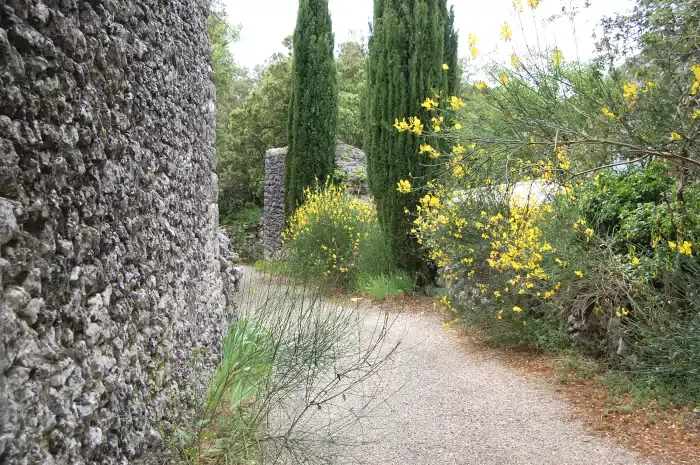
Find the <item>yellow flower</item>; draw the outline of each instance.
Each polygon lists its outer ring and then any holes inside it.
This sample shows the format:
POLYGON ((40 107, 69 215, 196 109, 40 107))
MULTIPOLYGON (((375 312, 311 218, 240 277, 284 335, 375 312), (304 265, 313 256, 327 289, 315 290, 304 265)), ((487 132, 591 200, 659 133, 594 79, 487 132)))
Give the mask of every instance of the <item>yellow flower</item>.
POLYGON ((623 92, 624 98, 628 100, 633 102, 637 100, 638 95, 637 88, 636 84, 629 82, 623 86, 623 92))
POLYGON ((677 246, 676 242, 672 241, 669 241, 668 244, 669 247, 673 250, 677 248, 677 246))
POLYGON ((477 57, 478 53, 478 48, 475 46, 471 46, 470 48, 470 52, 472 59, 475 59, 477 57))
POLYGON ((462 166, 461 165, 457 165, 459 166, 455 167, 454 172, 453 171, 454 176, 458 178, 462 178, 464 175, 464 170, 462 166))
POLYGON ((517 55, 516 54, 512 54, 511 57, 511 64, 512 66, 517 68, 520 64, 520 61, 517 55))
POLYGON ((450 96, 450 104, 452 108, 452 109, 457 110, 461 109, 465 104, 463 100, 460 98, 456 96, 452 96, 451 98, 450 96))
POLYGON ((427 144, 420 144, 420 149, 419 154, 430 153, 434 151, 434 150, 431 145, 427 144))
POLYGON ((633 257, 631 261, 632 264, 635 265, 639 265, 640 263, 640 259, 637 257, 633 257))
POLYGON ((411 190, 411 185, 409 181, 405 180, 400 180, 397 184, 397 191, 400 193, 409 193, 411 190))
POLYGON ((475 84, 475 88, 480 91, 481 91, 488 87, 488 85, 485 81, 481 80, 482 81, 477 81, 475 84))
POLYGON ((501 297, 501 293, 500 292, 496 290, 496 291, 493 292, 494 296, 497 297, 501 297))
POLYGON ((695 109, 692 116, 692 119, 696 119, 700 118, 700 109, 695 109))
POLYGON ((692 256, 692 243, 688 242, 689 241, 685 241, 681 244, 679 244, 678 249, 679 253, 684 254, 690 256, 692 256))
POLYGON ((498 79, 499 83, 503 85, 503 86, 507 86, 509 82, 509 78, 508 77, 505 73, 501 73, 498 79))
POLYGON ((629 312, 625 307, 618 307, 616 311, 616 316, 619 318, 623 318, 621 317, 626 316, 630 313, 629 312))
POLYGON ((680 141, 682 137, 681 136, 680 134, 676 132, 672 132, 668 139, 670 141, 680 141))
POLYGON ((615 114, 608 109, 607 107, 603 107, 602 109, 602 113, 606 116, 612 119, 616 118, 615 117, 615 114))
POLYGON ((421 121, 419 117, 410 117, 408 123, 410 126, 410 130, 413 134, 417 136, 421 136, 424 126, 421 121))
POLYGON ((511 28, 509 24, 507 23, 503 23, 505 24, 501 27, 500 34, 500 38, 505 41, 510 41, 512 34, 511 28))
POLYGON ((400 122, 398 119, 395 119, 395 122, 393 126, 400 132, 402 132, 410 128, 404 117, 400 122))
POLYGON ((428 110, 433 110, 434 108, 438 108, 439 104, 432 99, 430 98, 426 98, 424 102, 420 105, 423 107, 427 109, 428 110))
POLYGON ((470 33, 469 35, 468 33, 468 40, 469 46, 472 46, 477 44, 478 38, 470 33))
POLYGON ((518 306, 514 306, 513 309, 514 312, 518 313, 522 312, 522 309, 518 306))
POLYGON ((583 278, 583 272, 579 270, 574 271, 575 275, 579 277, 579 278, 583 278))
POLYGON ((539 0, 527 0, 527 3, 531 8, 536 9, 538 6, 539 0))
POLYGON ((454 127, 456 130, 460 130, 462 127, 460 123, 456 123, 454 127))
POLYGON ((459 144, 452 147, 452 153, 457 154, 463 154, 465 151, 464 147, 461 145, 459 144))
POLYGON ((443 64, 442 67, 442 69, 446 71, 449 70, 449 65, 447 64, 443 64))
POLYGON ((651 91, 653 88, 655 84, 653 81, 648 81, 645 86, 643 90, 643 93, 647 93, 651 91))
POLYGON ((523 11, 523 7, 521 1, 522 0, 512 0, 512 5, 514 9, 519 11, 521 12, 523 11))
MULTIPOLYGON (((554 49, 552 52, 552 62, 554 66, 559 66, 564 59, 563 53, 558 49, 554 49)), ((535 3, 534 9, 537 5, 537 0, 528 0, 529 3, 531 1, 535 3)))

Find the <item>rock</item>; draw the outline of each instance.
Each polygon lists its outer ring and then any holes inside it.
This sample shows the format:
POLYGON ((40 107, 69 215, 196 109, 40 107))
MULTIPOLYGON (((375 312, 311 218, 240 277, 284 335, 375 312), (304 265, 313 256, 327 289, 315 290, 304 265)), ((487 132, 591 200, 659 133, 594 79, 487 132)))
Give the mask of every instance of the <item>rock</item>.
POLYGON ((241 272, 231 263, 237 258, 226 239, 219 237, 215 153, 214 96, 207 31, 208 2, 204 0, 177 0, 165 8, 157 0, 114 0, 107 2, 13 0, 0 6, 0 304, 0 462, 4 464, 122 464, 159 462, 165 439, 152 431, 166 431, 189 417, 220 359, 222 338, 236 314, 233 295, 241 272), (160 385, 156 396, 147 387, 157 371, 160 385))
POLYGON ((339 141, 336 143, 335 152, 335 167, 349 191, 358 195, 366 195, 368 191, 367 186, 367 168, 366 155, 362 150, 339 141))
POLYGON ((24 311, 26 306, 30 303, 31 297, 29 293, 24 289, 17 286, 8 286, 4 291, 3 301, 8 308, 16 313, 20 313, 24 311))
POLYGON ((14 212, 13 203, 4 198, 0 197, 0 245, 3 245, 9 242, 19 230, 19 229, 14 212))
POLYGON ((19 316, 26 320, 29 325, 33 325, 37 320, 39 314, 43 309, 45 305, 44 300, 40 298, 32 298, 25 307, 17 312, 19 316))

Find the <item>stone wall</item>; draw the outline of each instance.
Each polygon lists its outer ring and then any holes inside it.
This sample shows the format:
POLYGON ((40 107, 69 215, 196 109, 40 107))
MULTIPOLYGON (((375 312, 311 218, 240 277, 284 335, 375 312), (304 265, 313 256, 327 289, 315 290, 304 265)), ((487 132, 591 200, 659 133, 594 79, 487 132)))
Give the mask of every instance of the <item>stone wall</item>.
MULTIPOLYGON (((278 259, 282 248, 281 235, 285 226, 284 194, 285 158, 287 151, 287 147, 270 149, 264 155, 265 165, 264 196, 263 247, 266 259, 278 259)), ((358 195, 367 195, 367 179, 366 156, 362 150, 339 141, 335 145, 335 165, 334 182, 345 184, 349 192, 358 195)))
POLYGON ((284 229, 285 217, 284 191, 285 165, 285 157, 287 152, 286 148, 274 148, 267 151, 264 156, 264 196, 263 231, 263 246, 265 257, 269 259, 277 259, 282 247, 282 240, 281 235, 284 229))
POLYGON ((214 152, 214 89, 210 76, 205 0, 108 0, 91 2, 76 0, 2 0, 0 10, 0 464, 162 463, 162 439, 177 421, 186 421, 184 414, 219 358, 221 336, 234 312, 232 299, 234 272, 220 254, 214 152))

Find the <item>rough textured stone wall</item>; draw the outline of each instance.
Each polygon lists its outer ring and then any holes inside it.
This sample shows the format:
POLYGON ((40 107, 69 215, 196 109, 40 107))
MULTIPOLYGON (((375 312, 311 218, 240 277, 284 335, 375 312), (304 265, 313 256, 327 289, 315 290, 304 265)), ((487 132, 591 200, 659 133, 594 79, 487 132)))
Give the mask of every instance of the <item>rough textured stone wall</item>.
MULTIPOLYGON (((282 242, 281 235, 284 229, 285 222, 284 201, 284 184, 286 147, 269 149, 264 155, 265 165, 264 194, 263 245, 265 257, 269 259, 278 258, 282 248, 282 242)), ((335 145, 335 166, 334 181, 344 183, 349 191, 358 195, 363 195, 367 193, 367 183, 366 156, 362 150, 339 141, 335 145)))
POLYGON ((282 247, 282 240, 281 235, 284 229, 285 219, 284 193, 285 159, 288 148, 274 148, 267 151, 264 156, 264 166, 265 170, 264 179, 263 245, 265 257, 269 259, 277 259, 282 247))
POLYGON ((214 158, 214 90, 210 76, 205 0, 2 0, 0 12, 0 464, 162 463, 160 453, 163 435, 177 422, 218 358, 221 336, 232 314, 233 271, 220 254, 214 158))

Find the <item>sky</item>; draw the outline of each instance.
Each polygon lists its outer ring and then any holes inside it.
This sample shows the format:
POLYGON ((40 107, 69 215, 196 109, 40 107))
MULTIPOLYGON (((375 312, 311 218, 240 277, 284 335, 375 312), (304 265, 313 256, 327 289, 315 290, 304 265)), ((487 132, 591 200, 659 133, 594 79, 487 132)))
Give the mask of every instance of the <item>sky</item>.
MULTIPOLYGON (((547 48, 556 47, 561 50, 565 58, 585 60, 593 55, 594 41, 591 36, 603 16, 630 10, 634 4, 634 0, 589 0, 590 7, 583 8, 584 0, 541 0, 536 11, 529 8, 523 0, 524 12, 519 14, 513 9, 512 0, 447 0, 455 8, 455 26, 460 35, 459 56, 469 56, 468 34, 476 35, 479 54, 474 64, 478 66, 494 61, 504 62, 514 53, 521 55, 527 47, 543 50, 547 48), (562 11, 562 7, 580 10, 572 23, 569 19, 560 19, 550 23, 546 19, 562 11), (501 26, 507 22, 514 33, 510 42, 499 40, 501 26)), ((232 46, 235 59, 240 65, 251 68, 262 63, 275 52, 285 52, 282 41, 286 36, 292 34, 295 25, 298 0, 222 0, 230 22, 242 26, 240 41, 232 46)), ((348 40, 367 36, 372 15, 373 0, 329 0, 336 45, 348 40)))

